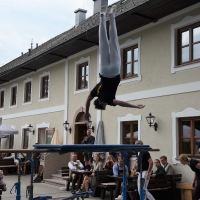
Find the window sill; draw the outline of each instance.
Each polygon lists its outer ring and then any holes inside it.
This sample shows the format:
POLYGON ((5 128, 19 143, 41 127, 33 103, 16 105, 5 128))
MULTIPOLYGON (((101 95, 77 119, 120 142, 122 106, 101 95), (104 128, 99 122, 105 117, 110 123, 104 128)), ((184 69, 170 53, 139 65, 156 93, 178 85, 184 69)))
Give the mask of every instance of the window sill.
POLYGON ((31 103, 33 102, 24 102, 22 105, 24 106, 29 105, 33 104, 31 103))
POLYGON ((121 80, 119 84, 120 85, 132 82, 141 81, 141 75, 139 75, 137 76, 124 79, 121 80))
POLYGON ((16 108, 18 106, 16 105, 12 105, 14 106, 10 106, 9 109, 16 108))
POLYGON ((171 70, 171 73, 175 73, 181 71, 183 71, 195 68, 200 67, 200 61, 193 61, 195 62, 186 63, 179 65, 174 66, 171 70))
POLYGON ((74 91, 74 93, 75 95, 81 93, 87 92, 90 91, 89 86, 88 88, 80 89, 74 91))
POLYGON ((49 101, 49 97, 47 98, 42 98, 38 100, 38 102, 49 101))

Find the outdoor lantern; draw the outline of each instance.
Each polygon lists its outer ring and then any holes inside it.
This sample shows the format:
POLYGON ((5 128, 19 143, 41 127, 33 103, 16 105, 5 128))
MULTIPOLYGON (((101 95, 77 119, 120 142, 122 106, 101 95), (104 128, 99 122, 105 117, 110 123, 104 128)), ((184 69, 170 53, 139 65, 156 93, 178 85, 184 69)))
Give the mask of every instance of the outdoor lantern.
POLYGON ((34 132, 33 127, 33 125, 32 127, 30 123, 29 126, 27 128, 29 129, 29 133, 32 133, 34 135, 35 130, 34 132))
POLYGON ((153 114, 149 113, 149 116, 146 117, 147 123, 148 123, 150 127, 154 127, 155 132, 157 130, 157 126, 158 126, 156 122, 153 121, 155 121, 155 117, 151 115, 153 114))
POLYGON ((69 131, 67 132, 71 133, 71 126, 69 129, 69 124, 66 120, 63 124, 64 127, 66 131, 69 131))
POLYGON ((87 128, 92 130, 93 134, 94 132, 94 126, 92 126, 92 121, 90 119, 87 123, 87 128))

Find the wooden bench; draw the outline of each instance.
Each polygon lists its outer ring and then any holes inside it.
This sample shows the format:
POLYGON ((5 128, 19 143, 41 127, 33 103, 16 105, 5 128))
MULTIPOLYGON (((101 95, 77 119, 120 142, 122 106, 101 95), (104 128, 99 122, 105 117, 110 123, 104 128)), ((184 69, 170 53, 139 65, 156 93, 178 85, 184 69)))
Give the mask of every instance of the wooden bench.
POLYGON ((113 182, 113 178, 107 176, 109 175, 113 176, 113 171, 111 170, 104 170, 100 171, 96 171, 95 173, 96 179, 96 186, 94 188, 93 196, 95 197, 99 196, 98 193, 100 188, 101 192, 101 193, 102 200, 104 196, 105 198, 105 192, 106 190, 110 191, 110 194, 113 195, 112 193, 116 186, 116 183, 113 182), (105 184, 108 183, 110 184, 105 184))
POLYGON ((13 158, 9 159, 11 158, 7 159, 4 159, 0 160, 0 169, 3 170, 5 176, 7 174, 8 170, 8 168, 12 168, 13 171, 13 168, 17 168, 16 164, 14 163, 14 159, 13 158))
MULTIPOLYGON (((158 195, 157 200, 162 200, 166 198, 167 199, 171 199, 178 200, 180 197, 179 193, 176 188, 176 182, 180 182, 182 177, 182 174, 177 174, 173 175, 168 175, 152 178, 150 180, 147 188, 149 192, 150 192, 155 195, 158 195), (163 191, 170 191, 167 193, 163 193, 163 191), (159 197, 159 192, 161 192, 159 197)), ((133 187, 131 188, 131 192, 129 189, 128 192, 132 200, 136 200, 138 196, 137 181, 137 177, 133 177, 133 187)))

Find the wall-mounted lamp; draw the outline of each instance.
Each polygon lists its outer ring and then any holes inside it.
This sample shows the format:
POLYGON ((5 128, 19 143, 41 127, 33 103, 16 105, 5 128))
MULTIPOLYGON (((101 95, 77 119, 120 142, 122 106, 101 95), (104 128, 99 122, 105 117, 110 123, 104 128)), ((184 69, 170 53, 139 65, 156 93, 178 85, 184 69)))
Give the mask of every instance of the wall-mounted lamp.
POLYGON ((91 122, 90 120, 86 122, 87 128, 92 130, 93 134, 94 132, 94 126, 92 126, 92 120, 91 122))
POLYGON ((155 132, 156 131, 158 126, 156 122, 154 122, 155 118, 155 117, 151 115, 151 113, 148 114, 150 115, 146 117, 146 119, 150 127, 154 127, 155 132))
POLYGON ((29 133, 32 133, 34 136, 35 131, 33 129, 33 125, 32 127, 30 123, 29 126, 27 128, 29 129, 29 133))
POLYGON ((69 131, 67 132, 71 133, 71 126, 69 129, 69 124, 66 120, 63 124, 64 127, 66 131, 69 131))

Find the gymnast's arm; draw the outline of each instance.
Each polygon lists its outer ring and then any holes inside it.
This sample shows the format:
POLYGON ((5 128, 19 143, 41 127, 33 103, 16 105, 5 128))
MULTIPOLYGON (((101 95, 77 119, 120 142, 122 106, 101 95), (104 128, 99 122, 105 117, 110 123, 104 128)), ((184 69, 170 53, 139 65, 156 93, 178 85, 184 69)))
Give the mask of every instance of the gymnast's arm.
POLYGON ((116 105, 120 105, 118 106, 125 107, 136 108, 141 109, 145 107, 145 105, 140 104, 136 105, 130 104, 130 103, 115 99, 114 98, 113 103, 116 105))
POLYGON ((86 110, 85 117, 86 121, 90 120, 88 119, 92 117, 91 116, 89 112, 90 104, 90 103, 93 98, 91 95, 92 94, 89 94, 86 100, 86 110))

